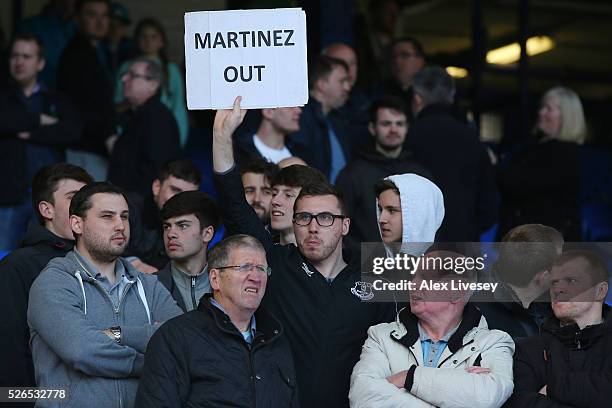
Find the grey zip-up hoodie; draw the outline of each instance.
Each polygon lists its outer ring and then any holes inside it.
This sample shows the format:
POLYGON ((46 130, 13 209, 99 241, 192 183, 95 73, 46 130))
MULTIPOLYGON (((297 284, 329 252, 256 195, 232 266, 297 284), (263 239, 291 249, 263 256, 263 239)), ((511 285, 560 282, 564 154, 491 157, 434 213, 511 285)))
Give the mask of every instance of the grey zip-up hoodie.
POLYGON ((89 266, 72 250, 65 257, 52 259, 32 285, 27 316, 31 334, 31 343, 37 386, 45 388, 66 389, 69 395, 66 400, 38 400, 36 407, 47 407, 128 408, 133 406, 148 341, 153 333, 163 322, 182 313, 173 298, 156 277, 138 272, 124 258, 118 258, 117 262, 122 262, 128 281, 116 309, 107 292, 95 278, 89 266), (120 325, 122 333, 121 345, 108 337, 102 330, 120 325))

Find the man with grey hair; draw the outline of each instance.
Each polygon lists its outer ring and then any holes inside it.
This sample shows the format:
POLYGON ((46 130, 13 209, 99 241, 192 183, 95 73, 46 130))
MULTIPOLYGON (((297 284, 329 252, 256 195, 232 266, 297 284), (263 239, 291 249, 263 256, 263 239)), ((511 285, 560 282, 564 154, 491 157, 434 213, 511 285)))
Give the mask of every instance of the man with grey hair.
POLYGON ((145 58, 134 59, 122 78, 123 84, 123 95, 131 108, 120 117, 120 131, 115 143, 110 146, 111 154, 108 179, 115 184, 129 191, 137 192, 145 196, 164 163, 170 160, 176 159, 181 157, 178 126, 171 112, 160 100, 160 88, 163 81, 163 72, 158 62, 145 58))
POLYGON ((427 253, 423 258, 424 262, 416 271, 409 294, 409 307, 402 309, 394 322, 380 324, 370 327, 359 361, 353 369, 349 397, 352 408, 378 407, 445 408, 499 408, 511 395, 513 388, 512 356, 515 348, 514 342, 508 334, 499 330, 490 330, 486 319, 476 307, 468 302, 472 293, 469 289, 457 287, 458 281, 474 283, 478 279, 474 270, 456 271, 446 267, 436 266, 436 261, 443 259, 456 261, 469 259, 458 253, 438 250, 427 253))
POLYGON ((413 92, 412 108, 416 118, 407 137, 407 145, 414 153, 416 160, 429 170, 444 196, 446 215, 437 236, 439 241, 456 242, 478 241, 480 234, 488 229, 496 220, 496 189, 492 165, 485 146, 479 140, 479 131, 454 117, 452 104, 455 96, 455 85, 451 76, 441 67, 431 66, 422 70, 415 75, 412 82, 413 92))
POLYGON ((298 403, 294 365, 289 342, 280 322, 260 306, 271 271, 266 259, 266 251, 260 241, 252 236, 239 234, 227 237, 208 252, 208 266, 210 282, 213 293, 204 295, 196 309, 166 323, 150 341, 136 399, 136 408, 174 407, 195 406, 199 407, 222 406, 297 407, 298 403))

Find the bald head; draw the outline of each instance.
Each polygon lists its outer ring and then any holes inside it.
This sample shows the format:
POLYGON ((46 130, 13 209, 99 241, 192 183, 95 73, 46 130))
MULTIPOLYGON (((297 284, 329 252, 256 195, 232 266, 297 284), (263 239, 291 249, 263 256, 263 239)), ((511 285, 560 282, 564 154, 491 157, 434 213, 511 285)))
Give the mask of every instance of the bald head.
POLYGON ((353 49, 349 46, 343 43, 333 43, 322 50, 321 54, 330 57, 342 60, 347 64, 349 69, 348 73, 349 81, 352 89, 356 81, 358 72, 357 71, 357 57, 353 49))
POLYGON ((282 160, 278 163, 278 167, 282 169, 283 168, 293 165, 298 165, 307 166, 307 163, 302 159, 296 156, 292 156, 282 160))

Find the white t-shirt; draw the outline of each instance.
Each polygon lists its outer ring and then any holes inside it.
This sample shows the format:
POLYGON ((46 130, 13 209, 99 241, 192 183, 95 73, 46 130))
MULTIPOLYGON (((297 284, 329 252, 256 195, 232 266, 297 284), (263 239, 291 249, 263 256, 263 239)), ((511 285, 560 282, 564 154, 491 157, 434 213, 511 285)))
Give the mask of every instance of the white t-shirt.
POLYGON ((291 157, 292 155, 286 146, 281 149, 275 149, 271 148, 266 145, 260 140, 256 134, 253 137, 253 141, 256 148, 265 159, 277 165, 281 160, 291 157))

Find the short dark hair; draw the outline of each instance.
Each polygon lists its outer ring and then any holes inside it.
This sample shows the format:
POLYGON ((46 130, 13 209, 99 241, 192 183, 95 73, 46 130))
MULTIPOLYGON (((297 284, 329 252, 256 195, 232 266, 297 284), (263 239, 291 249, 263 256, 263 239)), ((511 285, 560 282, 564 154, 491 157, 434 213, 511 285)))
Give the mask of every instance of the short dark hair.
POLYGON ((392 42, 391 50, 392 49, 398 44, 403 43, 410 43, 414 49, 416 54, 421 57, 425 58, 426 56, 423 45, 420 41, 413 37, 408 36, 404 36, 396 39, 392 42))
POLYGON ((45 221, 38 209, 38 205, 41 201, 45 201, 55 205, 53 195, 57 191, 62 180, 72 180, 88 184, 92 183, 95 180, 82 168, 71 164, 63 163, 59 163, 53 165, 44 167, 37 172, 32 181, 32 206, 40 224, 43 225, 45 221))
POLYGON ((319 170, 309 166, 299 165, 295 165, 291 165, 279 170, 273 178, 270 183, 272 187, 279 185, 282 185, 290 187, 297 187, 302 188, 307 185, 321 183, 327 183, 327 177, 319 170))
POLYGON ((200 171, 191 160, 183 159, 174 159, 176 160, 171 160, 163 164, 159 172, 158 178, 161 183, 171 176, 200 186, 202 180, 202 176, 200 171))
POLYGON ((74 196, 71 201, 69 212, 70 216, 75 215, 84 218, 86 213, 92 206, 91 197, 96 194, 102 193, 115 194, 123 196, 127 203, 128 200, 124 190, 119 187, 108 182, 95 182, 82 187, 74 196))
POLYGON ((582 258, 586 260, 588 265, 587 273, 588 273, 592 280, 593 284, 597 284, 601 282, 609 282, 610 278, 610 273, 603 257, 595 251, 587 249, 576 249, 574 250, 570 250, 563 253, 554 261, 553 266, 560 266, 570 261, 578 258, 582 258))
POLYGON ((277 165, 266 160, 262 158, 258 158, 248 162, 246 165, 242 166, 241 171, 241 175, 248 173, 260 174, 264 175, 264 178, 270 183, 274 177, 279 170, 277 165))
POLYGON ((377 119, 378 111, 385 108, 404 114, 408 119, 408 106, 400 97, 392 95, 387 95, 378 99, 370 106, 369 111, 369 121, 372 123, 376 123, 377 119))
POLYGON ((109 13, 110 13, 111 9, 111 4, 110 0, 77 0, 76 4, 75 5, 75 11, 77 14, 80 13, 85 4, 90 3, 104 3, 107 5, 109 13))
POLYGON ((424 106, 429 106, 435 104, 452 104, 454 100, 456 89, 454 79, 448 74, 444 68, 437 66, 429 66, 416 73, 412 81, 412 86, 415 94, 418 94, 423 100, 424 106))
POLYGON ((327 79, 333 71, 335 67, 340 66, 344 68, 347 73, 350 70, 347 64, 342 60, 336 58, 323 55, 318 55, 309 71, 310 76, 309 79, 309 88, 312 89, 317 81, 323 79, 327 79))
POLYGON ((166 202, 161 210, 161 218, 164 222, 171 218, 192 214, 199 220, 201 230, 211 225, 216 232, 221 221, 221 217, 219 209, 214 199, 206 193, 198 191, 185 191, 175 195, 166 202))
POLYGON ((376 196, 377 197, 378 197, 385 191, 389 190, 393 190, 399 195, 400 193, 398 188, 392 181, 384 179, 381 179, 374 184, 374 189, 376 196))
POLYGON ((38 55, 39 59, 45 59, 45 49, 44 45, 41 40, 38 36, 32 33, 19 33, 14 36, 8 49, 11 50, 17 41, 33 42, 37 45, 38 49, 38 55))
POLYGON ((563 236, 554 228, 539 224, 525 224, 514 228, 505 234, 499 246, 499 256, 494 268, 496 275, 504 282, 520 287, 526 287, 539 272, 550 270, 563 246, 563 236))
POLYGON ((341 192, 336 187, 326 182, 322 183, 310 184, 303 187, 300 192, 294 203, 294 213, 296 207, 298 203, 303 197, 310 196, 320 196, 331 195, 335 197, 338 201, 339 207, 342 215, 347 215, 348 211, 345 205, 343 196, 341 192))
POLYGON ((265 255, 265 248, 259 240, 249 235, 243 234, 236 234, 223 239, 212 248, 208 250, 207 256, 208 264, 208 271, 221 267, 226 266, 230 256, 231 251, 237 248, 245 247, 263 252, 265 255))

